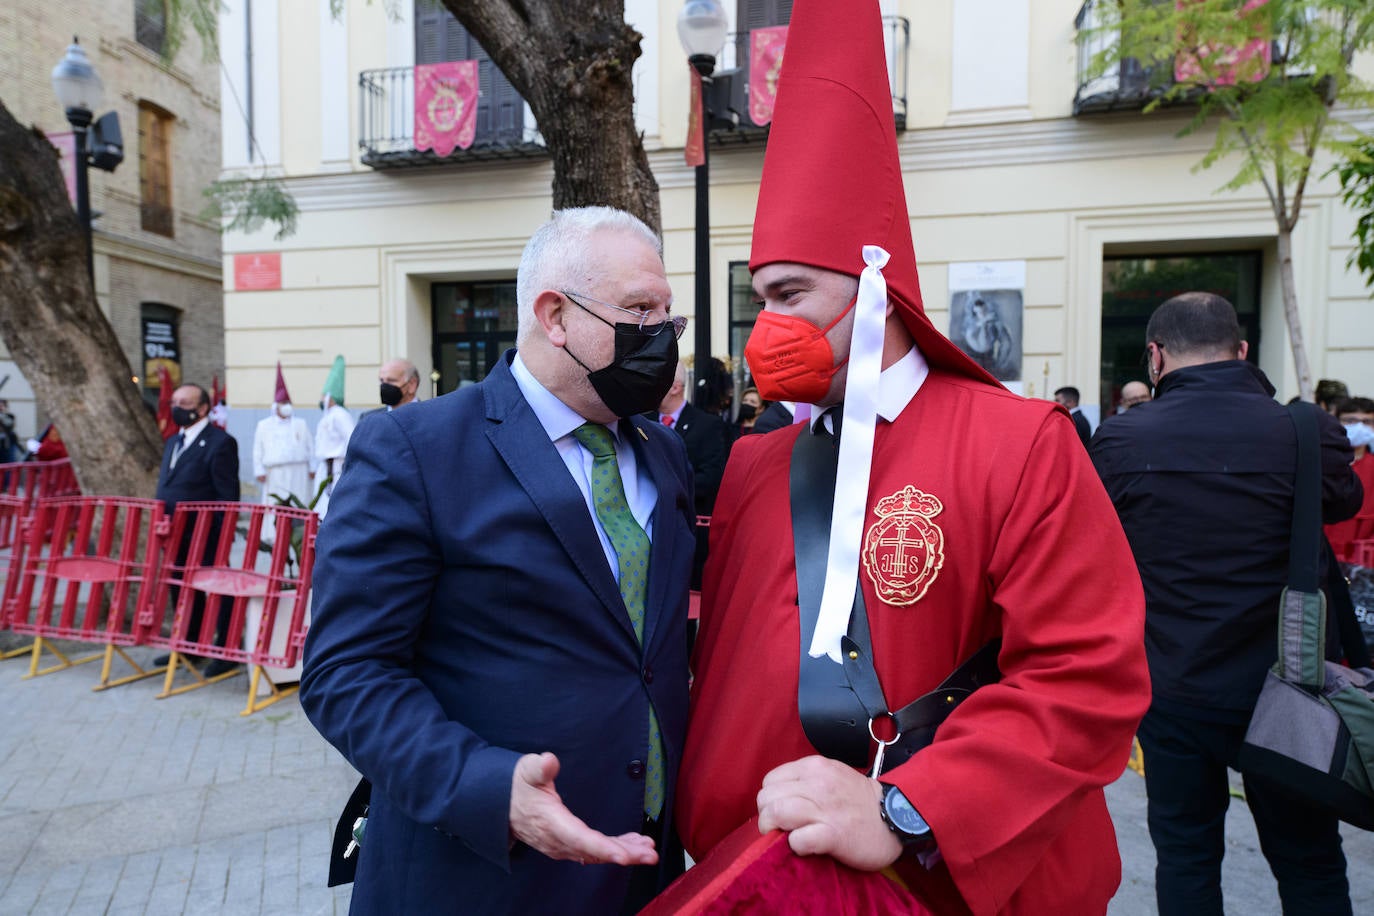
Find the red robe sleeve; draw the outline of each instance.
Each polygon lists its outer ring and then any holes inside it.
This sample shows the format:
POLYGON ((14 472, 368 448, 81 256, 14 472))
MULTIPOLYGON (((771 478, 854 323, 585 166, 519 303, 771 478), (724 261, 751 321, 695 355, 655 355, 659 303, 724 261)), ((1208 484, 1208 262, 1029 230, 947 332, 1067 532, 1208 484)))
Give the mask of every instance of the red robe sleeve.
POLYGON ((1122 774, 1134 729, 1148 706, 1150 693, 1143 643, 1144 599, 1138 574, 1115 512, 1068 418, 1059 409, 1046 414, 1021 467, 1007 469, 1020 475, 985 572, 987 593, 1002 618, 1001 682, 978 690, 946 721, 933 744, 883 778, 899 786, 934 829, 946 867, 971 911, 987 915, 1006 909, 1025 879, 1056 845, 1062 858, 1065 845, 1092 839, 1064 834, 1084 803, 1102 805, 1101 788, 1122 774))

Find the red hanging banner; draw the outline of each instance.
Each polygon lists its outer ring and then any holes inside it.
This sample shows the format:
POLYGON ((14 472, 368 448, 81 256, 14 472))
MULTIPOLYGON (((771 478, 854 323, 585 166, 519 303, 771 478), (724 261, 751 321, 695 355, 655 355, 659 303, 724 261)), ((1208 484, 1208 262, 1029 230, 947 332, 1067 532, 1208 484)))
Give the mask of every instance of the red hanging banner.
MULTIPOLYGON (((1189 51, 1180 52, 1175 59, 1174 72, 1175 81, 1181 83, 1194 83, 1211 87, 1235 85, 1244 82, 1258 82, 1267 77, 1271 65, 1272 43, 1270 39, 1268 23, 1263 14, 1255 12, 1269 0, 1247 0, 1237 14, 1243 23, 1248 23, 1248 31, 1253 38, 1240 46, 1213 45, 1203 42, 1195 42, 1196 47, 1189 51)), ((1188 0, 1176 0, 1176 8, 1181 10, 1186 7, 1188 0)), ((1189 37, 1184 33, 1180 38, 1189 37)))
POLYGON ((474 142, 479 91, 478 61, 468 60, 422 65, 414 67, 414 134, 416 151, 430 149, 441 158, 449 156, 455 148, 468 149, 474 142))
POLYGON ((782 64, 788 26, 764 28, 750 31, 749 110, 750 118, 756 125, 763 126, 771 122, 782 64))
POLYGON ((694 168, 705 164, 705 157, 703 121, 703 114, 701 104, 702 85, 700 73, 689 62, 690 84, 689 126, 684 152, 685 164, 694 168))

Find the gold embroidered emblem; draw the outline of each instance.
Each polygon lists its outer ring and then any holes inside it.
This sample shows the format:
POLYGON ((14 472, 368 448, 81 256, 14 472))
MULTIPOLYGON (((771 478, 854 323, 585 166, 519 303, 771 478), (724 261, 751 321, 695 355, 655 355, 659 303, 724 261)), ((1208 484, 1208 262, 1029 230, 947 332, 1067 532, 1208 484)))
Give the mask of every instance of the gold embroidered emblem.
POLYGON ((865 539, 863 554, 864 565, 880 599, 890 605, 905 606, 913 604, 923 597, 943 565, 943 532, 932 520, 944 509, 939 499, 908 485, 900 491, 879 501, 874 509, 879 519, 870 526, 865 539))

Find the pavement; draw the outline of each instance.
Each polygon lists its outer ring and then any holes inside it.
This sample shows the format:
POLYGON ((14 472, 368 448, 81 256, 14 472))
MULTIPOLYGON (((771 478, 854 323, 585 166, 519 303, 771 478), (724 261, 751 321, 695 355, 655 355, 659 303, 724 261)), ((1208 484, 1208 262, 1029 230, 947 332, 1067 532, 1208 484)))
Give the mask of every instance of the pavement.
MULTIPOLYGON (((347 913, 349 888, 326 889, 327 854, 335 818, 357 779, 353 771, 313 730, 293 696, 251 716, 240 716, 247 696, 247 677, 241 676, 159 701, 160 679, 148 679, 95 694, 99 662, 25 681, 26 657, 0 663, 0 915, 101 914, 108 916, 199 914, 298 916, 347 913)), ((1144 781, 1129 769, 1107 791, 1123 859, 1123 882, 1107 912, 1112 916, 1154 914, 1153 851, 1146 831, 1144 781)), ((1238 799, 1229 812, 1223 882, 1228 914, 1278 914, 1277 894, 1243 802, 1238 799)), ((1345 827, 1354 912, 1374 913, 1374 835, 1345 827)), ((22 643, 14 634, 0 632, 0 650, 22 643)), ((135 648, 130 654, 146 664, 156 652, 135 648)))

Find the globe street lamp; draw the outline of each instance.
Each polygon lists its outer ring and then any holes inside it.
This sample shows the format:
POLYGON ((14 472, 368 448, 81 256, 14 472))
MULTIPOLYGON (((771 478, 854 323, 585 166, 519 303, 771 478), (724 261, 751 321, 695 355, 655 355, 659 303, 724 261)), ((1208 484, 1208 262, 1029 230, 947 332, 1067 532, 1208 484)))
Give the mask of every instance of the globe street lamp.
POLYGON ((709 217, 709 150, 707 99, 706 90, 727 36, 728 20, 720 0, 686 0, 678 18, 677 27, 681 43, 692 66, 701 76, 701 93, 698 99, 702 148, 702 162, 695 169, 695 363, 698 373, 703 372, 711 355, 709 217))
POLYGON ((88 273, 93 277, 92 228, 88 181, 88 165, 91 148, 88 138, 94 112, 103 102, 103 84, 75 36, 65 56, 52 71, 51 78, 54 92, 74 132, 75 144, 76 201, 78 217, 86 237, 88 273))

